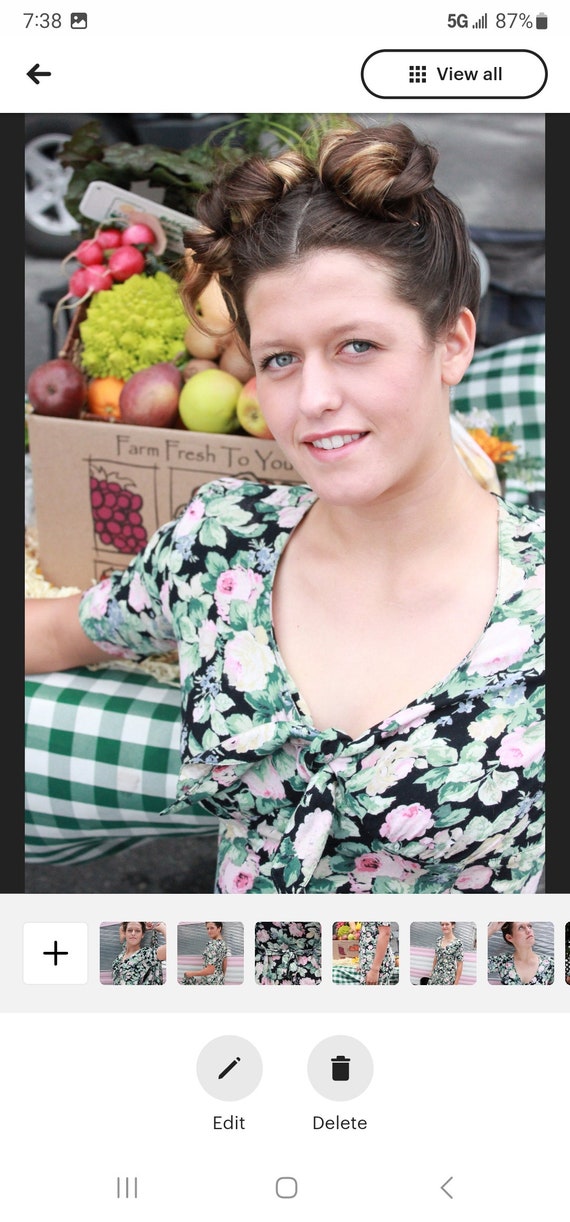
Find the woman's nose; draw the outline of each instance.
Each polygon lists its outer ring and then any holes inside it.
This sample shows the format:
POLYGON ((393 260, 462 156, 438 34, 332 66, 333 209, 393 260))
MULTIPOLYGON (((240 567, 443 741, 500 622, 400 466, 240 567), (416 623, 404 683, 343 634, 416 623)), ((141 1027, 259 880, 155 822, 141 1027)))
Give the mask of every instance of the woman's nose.
POLYGON ((338 410, 342 403, 342 395, 337 373, 323 357, 314 356, 306 358, 303 366, 298 403, 299 409, 306 417, 317 417, 328 411, 338 410))

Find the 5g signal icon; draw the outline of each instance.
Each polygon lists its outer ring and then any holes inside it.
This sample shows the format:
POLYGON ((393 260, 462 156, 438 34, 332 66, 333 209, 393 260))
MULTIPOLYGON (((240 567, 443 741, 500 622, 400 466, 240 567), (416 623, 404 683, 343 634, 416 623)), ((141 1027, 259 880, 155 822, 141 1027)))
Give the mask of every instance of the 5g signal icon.
POLYGON ((477 20, 472 24, 472 28, 477 29, 486 29, 488 25, 488 20, 487 13, 485 13, 477 20))

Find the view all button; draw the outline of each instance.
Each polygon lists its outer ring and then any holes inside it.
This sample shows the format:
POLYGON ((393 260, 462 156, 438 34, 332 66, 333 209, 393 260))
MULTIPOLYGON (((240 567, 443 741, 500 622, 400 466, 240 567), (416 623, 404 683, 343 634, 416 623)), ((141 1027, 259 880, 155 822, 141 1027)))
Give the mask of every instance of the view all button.
POLYGON ((533 51, 497 50, 460 50, 385 49, 372 52, 362 64, 361 77, 365 88, 376 97, 384 99, 444 98, 465 99, 522 99, 534 97, 544 88, 548 75, 546 64, 540 55, 533 51))

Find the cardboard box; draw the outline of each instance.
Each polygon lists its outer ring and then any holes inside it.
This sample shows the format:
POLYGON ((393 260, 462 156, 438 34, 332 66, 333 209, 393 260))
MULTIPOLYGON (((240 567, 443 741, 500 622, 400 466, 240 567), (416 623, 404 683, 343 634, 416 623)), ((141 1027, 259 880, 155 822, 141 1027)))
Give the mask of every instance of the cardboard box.
POLYGON ((124 568, 157 528, 176 516, 202 484, 225 475, 267 483, 300 483, 300 476, 273 441, 235 434, 204 434, 181 429, 148 428, 109 422, 54 418, 31 413, 27 420, 35 505, 40 569, 45 579, 57 586, 87 587, 113 569, 124 568), (114 490, 138 524, 140 546, 120 551, 123 528, 115 518, 112 535, 96 504, 104 493, 103 481, 120 486, 114 490))

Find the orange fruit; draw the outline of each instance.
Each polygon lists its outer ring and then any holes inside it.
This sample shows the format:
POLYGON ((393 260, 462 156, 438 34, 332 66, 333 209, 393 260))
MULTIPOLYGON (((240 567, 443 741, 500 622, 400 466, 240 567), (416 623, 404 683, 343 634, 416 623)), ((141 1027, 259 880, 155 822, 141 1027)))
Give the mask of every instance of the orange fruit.
POLYGON ((95 378, 89 382, 87 390, 87 409, 93 415, 113 420, 120 420, 119 396, 124 385, 124 380, 112 376, 95 378))

